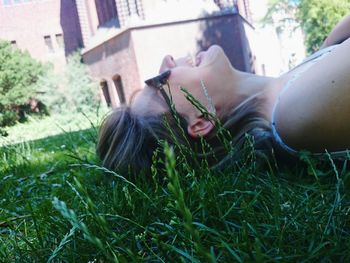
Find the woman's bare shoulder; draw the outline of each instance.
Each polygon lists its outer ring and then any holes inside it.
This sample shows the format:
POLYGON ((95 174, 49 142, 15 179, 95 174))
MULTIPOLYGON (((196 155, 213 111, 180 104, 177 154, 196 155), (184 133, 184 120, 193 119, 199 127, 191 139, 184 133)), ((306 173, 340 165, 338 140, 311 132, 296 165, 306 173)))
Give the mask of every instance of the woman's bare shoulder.
POLYGON ((328 54, 299 75, 293 80, 294 75, 292 71, 289 76, 290 79, 286 82, 289 87, 281 95, 275 113, 276 128, 283 140, 288 144, 296 148, 304 148, 316 151, 322 151, 326 148, 332 150, 343 149, 350 146, 350 139, 348 139, 350 131, 350 123, 348 119, 350 115, 350 39, 339 45, 328 54))

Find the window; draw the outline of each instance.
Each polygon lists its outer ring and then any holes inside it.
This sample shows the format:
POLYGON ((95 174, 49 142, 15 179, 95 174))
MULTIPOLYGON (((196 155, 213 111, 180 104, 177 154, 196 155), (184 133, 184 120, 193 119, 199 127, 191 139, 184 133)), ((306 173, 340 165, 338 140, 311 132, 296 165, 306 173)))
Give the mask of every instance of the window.
POLYGON ((12 47, 17 48, 17 45, 16 40, 12 40, 10 43, 12 47))
POLYGON ((115 0, 104 0, 106 1, 95 0, 95 2, 99 24, 100 26, 106 23, 114 18, 118 18, 115 0))
POLYGON ((3 5, 6 6, 17 4, 25 3, 30 2, 39 1, 41 0, 2 0, 3 5))
POLYGON ((102 81, 100 84, 100 85, 102 89, 103 95, 105 99, 107 106, 110 107, 111 105, 111 98, 109 93, 108 86, 106 81, 102 81))
POLYGON ((116 88, 119 99, 120 104, 125 104, 126 100, 125 99, 124 90, 121 78, 118 74, 117 76, 114 77, 113 80, 115 87, 116 88))
POLYGON ((12 3, 12 1, 10 0, 3 0, 3 4, 4 6, 9 5, 13 4, 12 3))
POLYGON ((61 34, 56 34, 55 37, 56 35, 56 40, 57 44, 60 49, 64 49, 64 42, 63 35, 61 34))
POLYGON ((51 53, 54 52, 53 46, 52 43, 51 36, 47 35, 45 37, 44 35, 44 40, 49 52, 51 53))

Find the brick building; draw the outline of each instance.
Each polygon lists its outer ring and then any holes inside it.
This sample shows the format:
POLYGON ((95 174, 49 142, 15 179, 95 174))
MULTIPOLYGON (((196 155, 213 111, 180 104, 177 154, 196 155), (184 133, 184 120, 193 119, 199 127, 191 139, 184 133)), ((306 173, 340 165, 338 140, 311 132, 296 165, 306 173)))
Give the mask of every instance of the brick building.
POLYGON ((42 61, 51 61, 59 67, 65 65, 65 56, 83 45, 79 19, 76 5, 74 0, 0 0, 0 39, 9 41, 15 46, 23 50, 28 50, 31 55, 35 58, 42 61))
POLYGON ((65 57, 75 49, 83 47, 82 53, 84 61, 88 66, 92 76, 101 86, 101 94, 108 105, 116 106, 128 100, 133 91, 142 87, 143 80, 155 74, 164 55, 169 53, 175 56, 182 56, 189 53, 193 54, 213 44, 218 44, 223 47, 233 65, 242 71, 254 71, 254 57, 251 53, 247 36, 252 29, 249 8, 249 0, 115 0, 0 0, 0 39, 6 39, 19 48, 28 50, 32 56, 43 61, 50 61, 59 67, 65 64, 65 57))
POLYGON ((223 47, 231 62, 238 69, 250 72, 254 71, 254 57, 251 53, 247 36, 247 32, 252 30, 248 0, 231 1, 207 0, 173 0, 161 1, 153 0, 133 1, 135 5, 129 6, 124 4, 132 1, 108 0, 117 4, 104 7, 109 10, 109 16, 102 16, 103 11, 98 12, 98 25, 92 35, 87 46, 82 52, 84 61, 89 67, 92 75, 101 85, 101 92, 109 105, 116 106, 128 101, 133 92, 143 86, 143 81, 148 78, 157 74, 160 63, 165 54, 170 54, 174 57, 197 53, 213 44, 218 44, 223 47))

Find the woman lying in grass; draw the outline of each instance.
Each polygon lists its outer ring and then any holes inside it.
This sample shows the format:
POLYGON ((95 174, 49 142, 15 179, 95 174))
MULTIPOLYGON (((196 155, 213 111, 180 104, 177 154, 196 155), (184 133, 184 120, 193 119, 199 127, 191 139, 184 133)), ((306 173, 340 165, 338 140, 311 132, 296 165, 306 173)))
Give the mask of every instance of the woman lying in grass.
POLYGON ((188 144, 195 148, 203 138, 215 150, 220 143, 216 136, 219 122, 232 134, 231 145, 237 148, 242 147, 247 133, 253 137, 256 150, 270 152, 272 147, 277 153, 297 155, 300 150, 307 150, 315 154, 322 154, 326 151, 342 154, 350 147, 350 63, 350 15, 336 26, 323 45, 321 49, 295 68, 277 78, 265 77, 239 71, 234 69, 220 46, 212 46, 206 51, 200 52, 194 61, 188 58, 175 59, 171 56, 165 56, 159 69, 160 75, 147 81, 144 89, 137 94, 130 106, 124 106, 113 111, 106 119, 101 127, 98 141, 97 152, 105 167, 116 171, 146 169, 150 168, 153 153, 159 144, 159 140, 165 140, 172 144, 179 143, 188 144))

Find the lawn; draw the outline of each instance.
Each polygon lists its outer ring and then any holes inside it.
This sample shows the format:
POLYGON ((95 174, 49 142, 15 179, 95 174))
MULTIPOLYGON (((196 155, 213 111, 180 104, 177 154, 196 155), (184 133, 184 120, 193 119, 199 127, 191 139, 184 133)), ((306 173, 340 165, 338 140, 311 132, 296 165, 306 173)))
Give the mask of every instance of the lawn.
POLYGON ((0 149, 0 261, 5 262, 223 262, 294 262, 298 261, 313 262, 350 262, 350 224, 349 219, 350 203, 349 192, 350 180, 346 161, 335 163, 330 159, 322 163, 305 157, 294 167, 284 167, 271 160, 262 167, 256 165, 255 152, 249 152, 243 160, 235 163, 220 172, 209 169, 205 161, 192 166, 188 164, 195 155, 190 153, 175 156, 172 150, 165 146, 164 156, 165 171, 154 170, 150 175, 139 175, 135 181, 130 181, 127 176, 103 170, 95 156, 96 129, 82 117, 74 121, 64 121, 64 116, 55 126, 51 119, 16 127, 0 149), (19 135, 20 130, 25 133, 25 137, 19 135), (79 125, 62 127, 73 123, 79 125), (46 126, 56 127, 53 131, 46 126))

